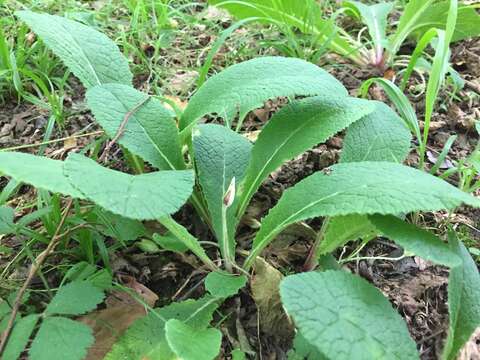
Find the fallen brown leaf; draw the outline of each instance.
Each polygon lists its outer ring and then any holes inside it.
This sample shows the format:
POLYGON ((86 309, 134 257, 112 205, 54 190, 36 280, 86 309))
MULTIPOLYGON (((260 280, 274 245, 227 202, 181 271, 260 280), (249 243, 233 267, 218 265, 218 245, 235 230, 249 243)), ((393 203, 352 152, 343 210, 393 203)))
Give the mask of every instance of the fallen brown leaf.
MULTIPOLYGON (((114 291, 107 297, 106 302, 107 308, 99 310, 80 318, 79 320, 92 328, 95 339, 94 345, 90 348, 86 360, 98 360, 103 359, 117 339, 135 320, 146 315, 146 308, 141 304, 131 295, 127 292, 121 291, 114 291)), ((132 277, 124 277, 125 286, 135 291, 148 305, 153 307, 158 298, 158 296, 145 286, 139 283, 132 277)))
POLYGON ((283 308, 280 297, 279 286, 283 276, 280 272, 260 257, 255 261, 255 274, 251 282, 252 296, 257 306, 261 329, 268 334, 278 336, 282 338, 289 338, 293 336, 294 328, 292 323, 286 314, 283 308))

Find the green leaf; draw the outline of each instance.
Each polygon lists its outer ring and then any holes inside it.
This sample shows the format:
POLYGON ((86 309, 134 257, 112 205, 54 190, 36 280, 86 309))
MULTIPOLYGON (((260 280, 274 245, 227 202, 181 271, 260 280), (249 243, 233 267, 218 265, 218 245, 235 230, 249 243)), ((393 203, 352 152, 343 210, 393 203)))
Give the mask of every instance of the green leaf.
POLYGON ((5 206, 0 206, 0 235, 4 234, 8 234, 14 231, 14 211, 12 208, 5 206))
POLYGON ((392 55, 396 55, 396 54, 405 40, 414 30, 417 26, 417 22, 421 20, 426 10, 430 8, 432 4, 435 0, 410 0, 406 5, 400 18, 399 21, 396 32, 394 34, 390 42, 390 51, 392 55))
POLYGON ((34 315, 29 315, 22 318, 15 323, 11 334, 8 342, 4 350, 2 360, 17 360, 25 348, 39 318, 39 315, 33 314, 34 315))
POLYGON ((65 174, 73 185, 87 198, 112 213, 137 220, 152 220, 176 212, 188 199, 192 191, 194 180, 192 171, 161 171, 138 175, 131 175, 102 167, 93 160, 79 154, 70 153, 64 165, 65 174))
POLYGON ((325 71, 317 66, 299 59, 278 57, 261 57, 234 65, 208 79, 191 98, 187 107, 184 112, 180 122, 180 129, 184 131, 193 126, 198 119, 208 114, 217 114, 229 123, 238 112, 240 120, 244 118, 248 112, 263 105, 267 100, 282 96, 311 96, 321 94, 335 94, 335 98, 349 95, 341 83, 325 71))
POLYGON ((383 50, 387 44, 386 32, 387 18, 393 7, 394 3, 387 3, 383 2, 375 4, 364 4, 358 1, 352 1, 348 1, 343 5, 347 8, 351 9, 354 13, 359 14, 367 27, 375 49, 375 57, 373 60, 373 64, 380 64, 383 60, 383 50))
POLYGON ((169 232, 179 240, 186 246, 196 255, 212 270, 217 268, 215 264, 211 260, 208 256, 197 238, 190 234, 186 228, 182 225, 177 222, 170 216, 166 216, 157 220, 170 231, 169 232))
POLYGON ((240 289, 246 285, 247 279, 244 275, 234 275, 226 273, 220 272, 210 272, 207 276, 205 280, 205 287, 208 292, 213 296, 217 298, 227 298, 236 295, 240 289))
MULTIPOLYGON (((480 24, 480 16, 472 5, 458 4, 458 15, 453 35, 451 41, 454 42, 474 37, 480 35, 480 29, 478 25, 480 24)), ((450 0, 446 1, 440 1, 428 7, 428 11, 424 12, 415 25, 413 33, 417 38, 420 37, 432 27, 444 30, 446 29, 446 21, 450 5, 450 0)))
MULTIPOLYGON (((435 0, 410 0, 407 4, 400 19, 397 29, 390 42, 390 52, 395 55, 407 37, 414 35, 418 39, 432 28, 446 30, 447 17, 450 5, 450 0, 435 2, 435 0)), ((458 15, 452 38, 452 42, 458 41, 466 38, 478 36, 480 33, 480 29, 478 25, 480 16, 475 10, 475 6, 460 4, 458 6, 458 15)))
POLYGON ((355 60, 355 56, 359 52, 339 35, 340 30, 335 24, 334 18, 328 19, 324 19, 322 15, 322 10, 318 3, 314 0, 226 0, 208 0, 208 3, 214 5, 224 8, 237 18, 241 19, 254 18, 259 22, 269 24, 273 23, 279 26, 281 32, 285 32, 285 29, 297 29, 303 33, 311 35, 320 42, 334 51, 340 54, 355 60))
POLYGON ((410 337, 406 325, 401 317, 392 307, 388 300, 373 286, 363 279, 347 272, 339 271, 328 271, 320 273, 311 272, 286 277, 282 282, 280 290, 282 301, 286 310, 293 318, 300 334, 313 346, 330 359, 346 360, 357 359, 419 359, 415 343, 410 337))
POLYGON ((32 185, 37 188, 77 198, 85 198, 80 192, 72 186, 63 172, 63 162, 29 154, 14 152, 0 152, 0 172, 7 176, 11 177, 18 181, 32 185))
POLYGON ((277 204, 262 221, 261 227, 254 240, 252 251, 246 261, 245 267, 249 267, 261 250, 273 240, 284 228, 293 223, 318 216, 334 216, 354 214, 391 214, 406 213, 414 211, 431 211, 454 208, 463 203, 473 206, 480 207, 480 201, 444 181, 415 169, 398 164, 385 162, 360 162, 356 163, 343 163, 332 166, 327 173, 318 172, 308 177, 291 188, 285 191, 277 204))
POLYGON ((293 347, 288 353, 288 360, 328 360, 324 355, 320 353, 316 347, 312 345, 299 333, 297 333, 294 338, 293 347))
POLYGON ((122 242, 126 242, 138 239, 140 237, 145 235, 147 231, 145 227, 141 221, 129 219, 124 217, 107 212, 99 208, 99 211, 95 213, 101 218, 101 220, 106 227, 102 232, 105 235, 119 240, 122 242))
POLYGON ((126 58, 121 54, 117 46, 105 35, 83 24, 54 15, 42 14, 26 11, 19 11, 15 14, 28 25, 43 41, 65 64, 81 81, 86 88, 101 84, 116 83, 131 85, 132 77, 126 58))
POLYGON ((461 259, 453 251, 449 249, 448 245, 435 235, 425 230, 419 228, 412 224, 407 223, 396 217, 391 215, 387 216, 377 215, 373 215, 368 217, 372 223, 382 234, 401 246, 407 251, 437 264, 453 267, 457 266, 461 263, 461 259))
POLYGON ((232 194, 235 200, 236 186, 243 178, 250 158, 252 145, 246 138, 223 126, 209 124, 198 126, 193 134, 193 145, 198 179, 207 204, 214 231, 224 257, 229 258, 234 257, 235 245, 234 239, 235 211, 235 201, 228 207, 223 203, 233 179, 235 188, 232 194))
POLYGON ((341 162, 376 161, 388 161, 402 163, 406 158, 410 149, 411 136, 409 131, 406 127, 403 122, 393 110, 383 103, 375 101, 376 110, 350 126, 347 131, 343 144, 343 148, 341 156, 341 162))
POLYGON ((370 87, 373 84, 379 85, 396 108, 402 119, 414 135, 419 139, 422 137, 417 117, 414 109, 409 99, 402 91, 399 87, 392 82, 384 78, 370 78, 364 82, 360 88, 361 96, 364 97, 366 96, 370 87))
POLYGON ((180 169, 184 167, 178 131, 172 114, 156 99, 129 86, 118 84, 106 84, 108 85, 97 86, 89 90, 86 95, 87 102, 97 120, 110 138, 114 138, 125 119, 128 117, 123 133, 117 142, 126 147, 129 151, 147 161, 155 167, 162 170, 180 169))
POLYGON ((80 315, 95 309, 98 304, 102 302, 104 298, 104 294, 102 290, 91 283, 87 281, 75 281, 61 287, 56 294, 45 310, 45 315, 52 315, 56 314, 65 315, 80 315))
MULTIPOLYGON (((411 135, 401 119, 384 103, 373 101, 376 106, 375 111, 356 122, 349 127, 343 143, 343 147, 340 162, 377 161, 403 162, 407 156, 410 148, 411 135)), ((319 255, 329 253, 350 241, 361 238, 367 240, 374 237, 377 231, 365 215, 352 214, 350 215, 333 217, 328 219, 328 223, 318 250, 319 255)))
POLYGON ((453 232, 449 234, 450 247, 462 260, 462 264, 451 269, 449 278, 448 291, 449 315, 449 325, 448 336, 444 348, 442 359, 447 360, 452 360, 457 358, 457 354, 473 333, 480 325, 480 275, 477 266, 471 257, 468 251, 462 243, 458 241, 453 232))
POLYGON ((158 253, 160 250, 156 243, 151 240, 147 239, 142 239, 136 243, 136 246, 143 252, 151 254, 158 253))
POLYGON ((327 254, 351 241, 359 239, 368 239, 374 237, 376 234, 376 228, 371 224, 366 215, 352 214, 351 215, 337 216, 328 219, 328 223, 322 240, 317 251, 317 255, 327 254))
POLYGON ((251 160, 247 170, 247 174, 241 188, 239 209, 237 213, 239 217, 243 214, 250 200, 261 184, 268 176, 285 162, 292 159, 312 147, 326 140, 335 134, 374 110, 374 102, 348 97, 333 97, 329 95, 322 95, 290 103, 275 114, 265 126, 253 147, 251 160))
POLYGON ((239 349, 235 349, 231 352, 231 356, 232 360, 247 360, 245 353, 241 350, 239 349))
POLYGON ((87 354, 87 348, 91 346, 94 342, 94 338, 91 329, 85 324, 62 317, 47 317, 43 321, 39 330, 33 342, 29 352, 29 359, 34 360, 80 360, 85 358, 87 354))
POLYGON ((134 322, 120 338, 106 357, 105 360, 116 360, 120 359, 137 360, 147 359, 164 360, 177 360, 178 358, 170 348, 165 335, 165 324, 168 320, 173 319, 179 320, 184 322, 193 328, 201 330, 206 328, 212 320, 212 315, 217 307, 216 303, 207 297, 199 300, 189 300, 177 303, 173 303, 162 308, 156 309, 144 317, 134 322))
POLYGON ((160 235, 156 233, 154 233, 152 239, 153 241, 162 248, 166 250, 175 252, 179 253, 183 253, 187 251, 188 247, 180 240, 172 234, 170 233, 165 234, 167 235, 160 235))
POLYGON ((176 319, 170 319, 166 324, 166 338, 170 347, 179 358, 185 360, 213 360, 219 354, 222 336, 222 334, 219 330, 214 328, 202 329, 196 329, 176 319))

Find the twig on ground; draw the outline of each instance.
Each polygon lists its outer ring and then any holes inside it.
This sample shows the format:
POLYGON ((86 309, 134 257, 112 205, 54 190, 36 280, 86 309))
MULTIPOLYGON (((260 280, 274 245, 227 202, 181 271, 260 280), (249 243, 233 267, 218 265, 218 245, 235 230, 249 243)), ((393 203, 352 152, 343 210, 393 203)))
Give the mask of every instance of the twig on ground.
POLYGON ((99 162, 105 162, 108 157, 111 147, 120 139, 124 132, 128 122, 131 116, 135 114, 151 97, 147 96, 124 115, 124 117, 114 137, 108 143, 99 159, 99 162))
POLYGON ((0 346, 0 358, 1 358, 11 331, 12 331, 15 320, 24 295, 37 271, 42 265, 46 258, 52 253, 59 242, 63 237, 65 233, 60 233, 72 206, 73 202, 73 199, 69 199, 65 208, 64 213, 49 244, 45 250, 40 253, 31 265, 28 275, 22 286, 19 290, 15 299, 7 326, 1 337, 0 346))

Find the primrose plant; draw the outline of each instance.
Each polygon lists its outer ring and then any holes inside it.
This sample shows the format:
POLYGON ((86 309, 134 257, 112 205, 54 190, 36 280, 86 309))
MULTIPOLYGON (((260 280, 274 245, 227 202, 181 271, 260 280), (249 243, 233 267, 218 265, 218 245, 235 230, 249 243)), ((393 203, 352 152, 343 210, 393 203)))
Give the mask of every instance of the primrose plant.
MULTIPOLYGON (((152 172, 133 175, 109 169, 83 154, 71 153, 64 162, 22 153, 0 153, 0 172, 38 188, 96 204, 117 215, 138 220, 158 220, 168 231, 168 235, 194 253, 212 271, 206 278, 207 295, 202 299, 176 303, 153 311, 130 328, 113 348, 107 359, 129 358, 188 359, 213 359, 220 352, 221 332, 209 326, 213 312, 221 300, 233 295, 246 284, 247 277, 264 249, 285 229, 294 223, 323 216, 323 225, 306 264, 313 270, 320 256, 329 254, 349 241, 360 238, 366 242, 381 234, 396 242, 406 250, 433 262, 451 267, 451 323, 445 358, 452 358, 480 322, 478 273, 462 245, 452 238, 450 246, 433 235, 398 217, 412 212, 452 209, 462 204, 479 207, 480 201, 434 176, 401 164, 410 150, 410 132, 397 115, 383 103, 350 97, 341 83, 319 67, 298 59, 275 57, 258 58, 232 66, 208 79, 195 93, 176 123, 175 116, 159 99, 134 89, 127 61, 107 37, 84 25, 57 16, 21 11, 16 15, 30 26, 52 51, 57 54, 87 89, 86 100, 96 119, 108 136, 156 169, 152 172), (285 191, 279 201, 264 218, 245 259, 237 257, 236 230, 253 196, 266 178, 283 164, 347 128, 340 163, 313 174, 285 191), (292 100, 274 115, 263 128, 254 144, 230 128, 235 119, 241 122, 248 112, 277 97, 287 97, 292 100), (222 262, 214 260, 197 239, 171 216, 189 201, 217 239, 222 262), (199 122, 210 113, 224 118, 226 126, 199 122)), ((415 345, 400 317, 378 290, 360 278, 340 270, 289 276, 281 283, 281 295, 286 309, 298 328, 292 356, 335 359, 368 358, 419 358, 415 345)))

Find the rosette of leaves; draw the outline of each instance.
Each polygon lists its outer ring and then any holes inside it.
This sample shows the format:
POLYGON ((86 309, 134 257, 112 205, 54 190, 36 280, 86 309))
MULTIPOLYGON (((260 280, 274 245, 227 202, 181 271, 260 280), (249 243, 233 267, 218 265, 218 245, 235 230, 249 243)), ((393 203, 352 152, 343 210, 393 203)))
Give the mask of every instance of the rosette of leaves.
MULTIPOLYGON (((389 237, 410 251, 433 261, 455 267, 460 266, 460 258, 429 233, 395 217, 412 212, 452 209, 462 204, 479 207, 480 201, 438 178, 401 164, 410 149, 410 133, 395 113, 383 103, 350 97, 341 83, 317 66, 301 60, 281 57, 262 57, 234 65, 208 79, 194 94, 177 121, 160 99, 134 89, 125 59, 108 38, 87 26, 60 17, 24 11, 17 13, 63 61, 87 88, 86 100, 96 119, 107 135, 131 153, 148 163, 155 171, 133 175, 109 169, 84 155, 70 154, 64 162, 21 153, 0 153, 0 172, 35 187, 93 203, 117 215, 138 220, 158 220, 169 232, 169 243, 174 238, 199 257, 215 274, 220 270, 195 237, 170 216, 189 201, 218 241, 224 269, 232 273, 237 267, 248 273, 260 253, 290 224, 322 216, 325 225, 313 256, 329 253, 348 241, 363 237, 368 240, 379 234, 389 237), (279 201, 262 220, 248 255, 242 263, 236 256, 236 230, 253 196, 266 178, 283 164, 345 129, 347 133, 340 163, 310 176, 285 191, 279 201), (232 122, 241 122, 250 111, 279 96, 291 100, 266 123, 254 144, 241 134, 230 129, 232 122), (226 126, 203 123, 205 117, 214 114, 224 119, 226 126)), ((217 350, 220 335, 209 326, 211 316, 194 325, 193 318, 175 310, 172 316, 161 310, 150 315, 125 336, 118 354, 133 353, 132 359, 143 359, 146 353, 169 359, 174 356, 189 359, 196 355, 187 348, 196 333, 195 349, 207 343, 217 350)), ((367 320, 370 328, 388 307, 366 283, 357 284, 348 275, 321 274, 324 284, 336 283, 339 295, 346 294, 341 306, 348 308, 351 296, 353 309, 369 310, 363 302, 374 298, 380 309, 367 320)), ((377 336, 392 329, 404 337, 405 329, 399 330, 398 317, 389 315, 389 320, 372 335, 358 340, 358 346, 371 345, 373 355, 396 354, 406 349, 413 354, 411 343, 405 339, 396 351, 388 341, 377 344, 377 336)), ((303 344, 312 340, 289 304, 289 293, 282 292, 286 306, 300 329, 303 344)), ((230 295, 214 286, 206 303, 215 304, 230 295)), ((347 328, 337 333, 338 341, 357 342, 347 338, 347 328)), ((315 330, 314 336, 329 342, 328 332, 315 330)), ((316 347, 315 351, 332 358, 333 350, 316 347)), ((214 359, 217 351, 205 352, 205 358, 214 359)), ((233 289, 241 282, 235 277, 233 289)))

